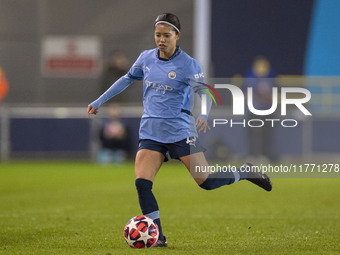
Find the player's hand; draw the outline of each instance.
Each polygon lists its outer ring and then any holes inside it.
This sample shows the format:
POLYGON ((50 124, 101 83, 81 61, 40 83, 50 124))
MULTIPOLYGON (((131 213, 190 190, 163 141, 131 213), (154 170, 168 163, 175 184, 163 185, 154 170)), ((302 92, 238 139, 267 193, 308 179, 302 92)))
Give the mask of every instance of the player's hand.
POLYGON ((202 130, 205 134, 208 128, 209 131, 210 129, 210 128, 206 120, 202 119, 197 119, 196 124, 196 126, 199 134, 202 130))
POLYGON ((98 112, 92 105, 88 105, 88 111, 87 109, 88 115, 89 119, 91 115, 92 114, 96 115, 98 112))

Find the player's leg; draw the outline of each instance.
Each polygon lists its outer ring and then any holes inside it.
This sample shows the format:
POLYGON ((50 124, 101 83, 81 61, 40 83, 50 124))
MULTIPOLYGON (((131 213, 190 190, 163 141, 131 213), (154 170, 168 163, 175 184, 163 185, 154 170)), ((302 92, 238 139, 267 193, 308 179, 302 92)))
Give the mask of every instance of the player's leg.
POLYGON ((207 179, 210 174, 209 172, 203 171, 198 171, 200 170, 195 167, 198 166, 202 166, 201 170, 202 169, 208 167, 208 163, 202 151, 194 154, 185 156, 179 158, 188 170, 198 185, 200 185, 207 179))
POLYGON ((268 176, 262 173, 251 164, 247 164, 243 165, 240 169, 228 168, 223 170, 210 173, 208 164, 202 151, 193 154, 181 157, 180 159, 189 171, 195 180, 198 185, 202 188, 208 190, 212 190, 220 187, 225 185, 229 185, 237 182, 241 180, 247 180, 255 184, 268 191, 272 190, 272 185, 268 176))
POLYGON ((137 152, 135 163, 135 175, 136 179, 141 178, 146 179, 152 182, 153 182, 155 177, 161 166, 164 160, 164 156, 161 152, 146 149, 142 149, 137 152))
POLYGON ((199 139, 196 137, 191 137, 175 143, 168 147, 169 151, 171 157, 180 159, 189 171, 196 182, 201 188, 209 190, 217 188, 221 186, 231 184, 241 179, 238 172, 235 173, 231 172, 224 172, 210 173, 210 171, 208 163, 203 152, 205 149, 201 145, 199 139))
POLYGON ((161 242, 163 241, 166 247, 166 242, 164 237, 162 231, 161 223, 159 217, 159 208, 155 197, 152 191, 153 183, 154 179, 162 164, 164 160, 164 155, 160 152, 146 149, 142 149, 137 152, 135 163, 135 175, 136 179, 135 183, 137 190, 139 199, 139 203, 143 214, 153 219, 159 228, 159 241, 161 242))
POLYGON ((219 171, 211 174, 208 163, 205 157, 203 152, 199 152, 193 154, 182 157, 180 159, 189 171, 196 182, 200 187, 204 189, 209 190, 215 189, 224 185, 229 185, 245 178, 240 171, 219 171))

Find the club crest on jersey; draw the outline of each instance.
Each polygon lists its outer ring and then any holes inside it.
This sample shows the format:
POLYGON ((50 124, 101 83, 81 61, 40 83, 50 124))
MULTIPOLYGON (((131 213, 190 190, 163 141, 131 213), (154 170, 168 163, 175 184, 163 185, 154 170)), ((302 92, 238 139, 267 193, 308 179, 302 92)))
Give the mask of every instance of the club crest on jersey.
POLYGON ((175 79, 176 77, 176 73, 174 71, 170 71, 168 74, 168 77, 171 79, 175 79))

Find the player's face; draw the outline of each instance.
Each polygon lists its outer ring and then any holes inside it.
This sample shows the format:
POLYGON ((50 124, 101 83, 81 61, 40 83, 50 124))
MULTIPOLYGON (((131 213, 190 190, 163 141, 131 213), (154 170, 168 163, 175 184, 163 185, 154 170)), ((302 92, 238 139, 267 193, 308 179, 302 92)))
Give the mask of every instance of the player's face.
POLYGON ((155 28, 155 41, 160 53, 160 57, 168 59, 169 58, 173 55, 176 49, 176 43, 180 36, 180 34, 181 33, 177 34, 176 33, 170 25, 164 24, 158 24, 155 28))

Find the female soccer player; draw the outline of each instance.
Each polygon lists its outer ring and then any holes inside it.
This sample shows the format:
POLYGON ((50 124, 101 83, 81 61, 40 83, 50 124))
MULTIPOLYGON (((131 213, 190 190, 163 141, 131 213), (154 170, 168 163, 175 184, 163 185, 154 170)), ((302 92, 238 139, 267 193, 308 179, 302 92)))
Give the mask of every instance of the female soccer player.
MULTIPOLYGON (((102 95, 88 106, 88 115, 97 114, 97 109, 105 102, 125 89, 135 80, 143 80, 143 100, 144 110, 140 125, 139 136, 140 141, 135 163, 135 183, 138 193, 140 206, 143 214, 148 216, 156 222, 160 231, 159 239, 155 247, 167 247, 167 241, 163 234, 159 216, 159 210, 157 202, 152 192, 153 181, 163 162, 168 160, 167 153, 173 158, 179 159, 189 171, 199 186, 204 189, 209 190, 234 183, 240 180, 246 179, 269 191, 271 190, 271 184, 269 178, 260 172, 244 172, 239 169, 235 171, 218 172, 211 174, 207 171, 195 172, 195 166, 207 168, 208 164, 203 153, 203 149, 198 140, 197 130, 205 132, 210 128, 207 123, 207 116, 201 115, 195 120, 190 111, 194 100, 190 100, 190 96, 194 91, 201 96, 204 92, 202 88, 203 74, 200 66, 196 60, 192 58, 177 46, 177 42, 181 35, 180 30, 180 23, 177 15, 166 13, 158 16, 155 21, 154 26, 155 30, 154 35, 157 48, 150 50, 143 51, 128 73, 117 81, 102 95)), ((208 112, 211 104, 210 97, 207 97, 208 112)))

